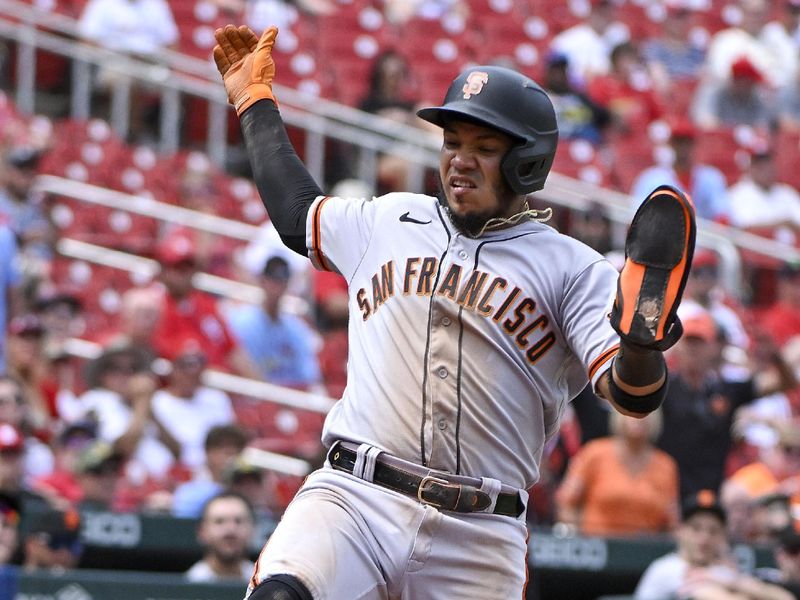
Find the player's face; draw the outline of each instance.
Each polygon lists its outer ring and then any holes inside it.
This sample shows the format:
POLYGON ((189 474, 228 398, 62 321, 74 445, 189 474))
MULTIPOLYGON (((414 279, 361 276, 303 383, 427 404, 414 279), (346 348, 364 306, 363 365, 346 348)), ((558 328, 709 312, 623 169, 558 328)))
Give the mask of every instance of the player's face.
POLYGON ((444 195, 455 223, 469 232, 476 233, 490 218, 509 217, 521 211, 524 197, 516 195, 509 187, 502 174, 501 161, 513 144, 512 138, 496 130, 475 124, 453 120, 445 125, 440 160, 440 176, 444 195))

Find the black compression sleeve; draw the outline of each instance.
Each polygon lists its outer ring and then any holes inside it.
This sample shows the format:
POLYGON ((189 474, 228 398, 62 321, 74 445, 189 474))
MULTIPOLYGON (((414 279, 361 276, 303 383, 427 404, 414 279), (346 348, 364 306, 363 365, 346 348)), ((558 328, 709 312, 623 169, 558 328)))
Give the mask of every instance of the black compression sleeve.
POLYGON ((272 221, 285 245, 303 256, 307 255, 305 237, 308 208, 316 197, 321 196, 322 192, 302 163, 290 143, 277 107, 272 100, 261 100, 244 112, 240 119, 241 126, 256 184, 263 202, 272 221))

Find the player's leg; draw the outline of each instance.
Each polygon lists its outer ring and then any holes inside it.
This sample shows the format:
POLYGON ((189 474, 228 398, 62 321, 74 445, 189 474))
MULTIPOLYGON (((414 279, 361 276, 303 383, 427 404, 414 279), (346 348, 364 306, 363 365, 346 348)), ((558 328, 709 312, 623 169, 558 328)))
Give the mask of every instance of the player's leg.
POLYGON ((457 515, 453 513, 440 513, 441 517, 436 528, 426 532, 423 527, 418 535, 417 546, 425 551, 425 555, 417 556, 418 562, 411 561, 405 577, 401 600, 451 600, 455 598, 468 598, 472 600, 489 600, 522 598, 527 578, 527 530, 524 519, 515 519, 486 514, 457 515))
POLYGON ((303 583, 293 576, 289 575, 276 575, 270 577, 261 583, 247 596, 247 600, 314 600, 311 594, 303 583))
POLYGON ((347 497, 336 485, 312 475, 285 512, 275 531, 270 536, 256 563, 255 573, 250 583, 248 600, 303 600, 325 598, 332 600, 383 600, 387 599, 386 586, 370 528, 359 513, 358 498, 347 497))

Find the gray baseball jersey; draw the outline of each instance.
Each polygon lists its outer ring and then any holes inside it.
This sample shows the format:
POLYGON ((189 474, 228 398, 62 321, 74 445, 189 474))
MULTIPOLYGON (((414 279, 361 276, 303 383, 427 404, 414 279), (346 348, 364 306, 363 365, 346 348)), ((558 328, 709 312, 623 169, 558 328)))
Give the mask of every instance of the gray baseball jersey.
POLYGON ((341 273, 348 282, 350 301, 348 384, 342 398, 327 416, 322 439, 327 446, 339 438, 370 444, 397 456, 437 469, 477 477, 492 477, 517 488, 527 488, 536 483, 545 440, 556 432, 567 403, 591 380, 593 386, 618 350, 618 338, 607 318, 615 293, 618 273, 601 255, 580 242, 536 221, 529 221, 510 228, 486 232, 478 240, 464 235, 452 225, 440 203, 431 196, 396 193, 370 200, 321 197, 310 208, 307 226, 307 247, 316 267, 341 273))

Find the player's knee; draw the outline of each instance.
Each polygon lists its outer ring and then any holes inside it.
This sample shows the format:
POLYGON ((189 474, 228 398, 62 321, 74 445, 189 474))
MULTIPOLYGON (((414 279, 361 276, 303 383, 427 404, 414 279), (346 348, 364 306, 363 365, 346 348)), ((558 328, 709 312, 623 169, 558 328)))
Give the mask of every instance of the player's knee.
POLYGON ((270 577, 258 585, 249 596, 247 600, 314 600, 306 586, 295 577, 287 574, 278 574, 270 577))

